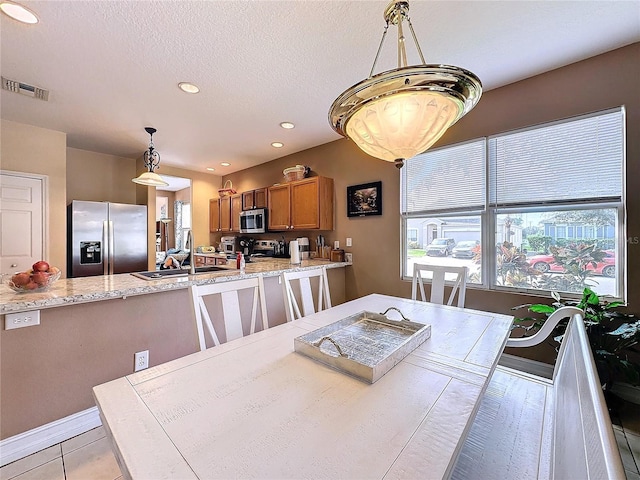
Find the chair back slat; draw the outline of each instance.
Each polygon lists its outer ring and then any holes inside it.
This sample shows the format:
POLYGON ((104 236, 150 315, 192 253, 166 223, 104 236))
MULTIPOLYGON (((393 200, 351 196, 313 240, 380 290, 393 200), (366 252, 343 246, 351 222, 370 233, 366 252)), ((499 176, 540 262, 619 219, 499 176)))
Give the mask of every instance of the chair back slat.
POLYGON ((192 311, 195 320, 200 350, 206 350, 205 327, 214 344, 219 346, 221 342, 215 329, 204 298, 208 296, 219 295, 222 306, 222 317, 224 326, 226 341, 230 341, 244 336, 241 308, 241 300, 238 292, 249 289, 253 295, 249 334, 255 333, 256 327, 258 306, 260 306, 260 311, 262 322, 262 330, 268 328, 268 323, 263 276, 258 277, 214 284, 200 285, 193 285, 189 288, 192 301, 192 311))
POLYGON ((466 266, 461 267, 453 266, 442 266, 422 264, 417 263, 413 265, 412 299, 417 300, 417 293, 419 288, 421 300, 439 304, 444 304, 444 299, 445 287, 447 280, 447 275, 455 275, 451 291, 446 304, 453 305, 457 294, 457 307, 464 307, 466 291, 466 283, 468 270, 466 266), (431 294, 428 300, 425 292, 423 272, 431 272, 431 294))
POLYGON ((242 320, 240 310, 240 303, 238 291, 227 291, 221 293, 226 339, 229 341, 239 338, 243 336, 242 320))
MULTIPOLYGON (((308 277, 304 277, 299 279, 300 290, 303 316, 307 316, 315 313, 315 308, 311 285, 310 278, 308 277)), ((319 297, 321 300, 322 292, 322 288, 319 288, 319 297)))
POLYGON ((326 267, 322 267, 315 269, 293 272, 284 272, 281 276, 281 280, 283 287, 285 306, 288 322, 312 314, 324 309, 331 308, 331 300, 326 267), (311 279, 318 278, 318 287, 317 302, 314 303, 314 299, 311 279), (299 291, 302 308, 301 309, 292 285, 294 281, 298 282, 299 291))

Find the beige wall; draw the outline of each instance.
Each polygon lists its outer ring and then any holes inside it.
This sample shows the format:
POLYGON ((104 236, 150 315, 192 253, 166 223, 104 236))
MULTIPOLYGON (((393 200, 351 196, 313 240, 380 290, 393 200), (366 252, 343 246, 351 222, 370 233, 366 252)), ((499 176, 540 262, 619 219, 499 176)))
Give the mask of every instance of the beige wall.
POLYGON ((67 191, 67 204, 74 200, 95 201, 100 201, 131 204, 135 203, 135 184, 131 181, 136 175, 136 163, 134 159, 114 156, 71 148, 67 148, 67 175, 66 179, 67 191))
POLYGON ((49 235, 47 247, 46 258, 51 264, 57 266, 66 276, 66 134, 61 132, 36 127, 3 120, 0 125, 0 169, 11 171, 33 173, 48 176, 48 211, 49 235))

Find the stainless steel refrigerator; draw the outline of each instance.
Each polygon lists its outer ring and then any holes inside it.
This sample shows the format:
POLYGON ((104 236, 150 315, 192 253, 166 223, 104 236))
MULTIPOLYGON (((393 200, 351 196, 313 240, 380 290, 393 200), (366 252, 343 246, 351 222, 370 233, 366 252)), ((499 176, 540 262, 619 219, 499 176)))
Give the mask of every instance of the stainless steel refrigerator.
POLYGON ((147 206, 103 202, 81 201, 72 201, 67 211, 68 277, 80 277, 144 271, 148 270, 147 206))

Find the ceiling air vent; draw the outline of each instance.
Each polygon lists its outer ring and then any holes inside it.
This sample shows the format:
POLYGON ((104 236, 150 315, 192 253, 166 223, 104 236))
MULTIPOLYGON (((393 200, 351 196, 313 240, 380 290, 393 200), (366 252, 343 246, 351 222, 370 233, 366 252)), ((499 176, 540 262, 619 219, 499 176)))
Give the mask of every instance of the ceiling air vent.
POLYGON ((49 91, 41 88, 20 82, 1 77, 2 85, 2 89, 21 94, 34 98, 36 98, 41 100, 48 101, 49 91))

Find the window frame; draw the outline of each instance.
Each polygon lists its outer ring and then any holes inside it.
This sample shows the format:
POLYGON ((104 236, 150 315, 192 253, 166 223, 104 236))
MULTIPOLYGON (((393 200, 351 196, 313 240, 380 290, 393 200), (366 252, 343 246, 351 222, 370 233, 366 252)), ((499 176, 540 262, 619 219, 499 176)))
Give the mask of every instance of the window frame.
MULTIPOLYGON (((414 213, 404 213, 405 191, 404 176, 400 174, 400 227, 401 231, 400 270, 402 280, 411 281, 412 277, 408 276, 407 240, 406 236, 408 221, 414 218, 480 216, 482 260, 481 265, 481 283, 466 284, 468 288, 538 296, 548 296, 551 292, 546 290, 497 285, 495 244, 496 245, 496 226, 498 215, 510 212, 516 214, 553 212, 596 209, 616 209, 616 223, 614 230, 617 274, 615 279, 617 295, 608 297, 625 301, 627 300, 626 183, 627 157, 626 152, 626 111, 624 105, 604 110, 512 130, 498 134, 443 146, 433 150, 445 149, 483 140, 485 147, 485 205, 481 210, 475 209, 436 210, 414 213), (556 125, 618 112, 622 115, 622 138, 621 193, 619 201, 601 198, 565 200, 548 202, 537 204, 499 205, 491 204, 491 168, 490 143, 492 139, 512 134, 556 125)), ((570 227, 573 231, 573 237, 567 240, 578 241, 587 237, 587 232, 592 229, 595 239, 599 229, 605 228, 592 225, 579 226, 568 224, 552 225, 549 230, 562 226, 567 234, 570 227), (578 237, 578 227, 582 234, 578 237)), ((565 292, 561 294, 567 298, 576 298, 581 295, 565 292)))

